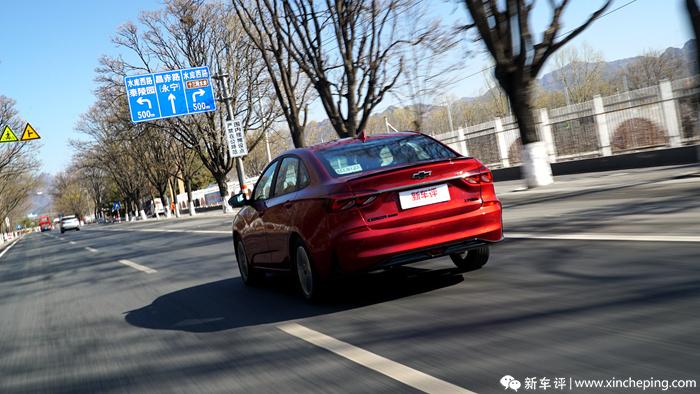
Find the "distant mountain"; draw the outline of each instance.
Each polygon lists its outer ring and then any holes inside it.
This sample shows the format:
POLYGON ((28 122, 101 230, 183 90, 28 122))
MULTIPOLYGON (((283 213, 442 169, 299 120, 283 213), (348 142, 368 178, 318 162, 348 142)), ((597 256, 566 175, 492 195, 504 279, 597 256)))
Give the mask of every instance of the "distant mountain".
MULTIPOLYGON (((694 39, 686 42, 681 48, 669 47, 662 51, 660 57, 668 59, 679 59, 684 71, 681 77, 689 76, 696 67, 696 43, 694 39)), ((602 72, 603 79, 611 81, 619 77, 622 71, 631 64, 643 57, 637 56, 598 63, 602 72)), ((538 80, 539 85, 546 90, 551 91, 564 90, 559 75, 573 73, 573 66, 569 64, 559 69, 553 70, 541 76, 538 80)), ((314 143, 337 138, 329 121, 325 119, 317 122, 310 122, 307 129, 307 136, 311 137, 314 143)), ((385 115, 389 117, 393 112, 402 108, 407 109, 414 106, 400 106, 392 105, 380 112, 373 113, 372 118, 383 119, 385 115)), ((489 96, 489 92, 487 91, 479 96, 458 98, 456 102, 471 102, 480 100, 489 96)), ((425 104, 423 114, 429 114, 433 111, 443 110, 445 106, 425 104)))
MULTIPOLYGON (((686 66, 688 76, 694 68, 696 61, 696 44, 694 39, 686 42, 682 48, 668 47, 661 54, 661 58, 672 59, 680 59, 682 64, 686 66)), ((605 80, 611 80, 618 76, 627 66, 642 58, 642 56, 626 58, 605 62, 600 62, 602 74, 605 80)), ((540 86, 546 90, 554 91, 563 89, 560 76, 562 73, 566 75, 572 72, 573 66, 569 65, 557 69, 543 75, 538 79, 540 86)))
POLYGON ((29 213, 37 214, 38 215, 47 214, 51 211, 52 205, 52 199, 48 189, 52 183, 52 179, 51 175, 44 173, 39 175, 42 186, 30 197, 30 204, 29 213))

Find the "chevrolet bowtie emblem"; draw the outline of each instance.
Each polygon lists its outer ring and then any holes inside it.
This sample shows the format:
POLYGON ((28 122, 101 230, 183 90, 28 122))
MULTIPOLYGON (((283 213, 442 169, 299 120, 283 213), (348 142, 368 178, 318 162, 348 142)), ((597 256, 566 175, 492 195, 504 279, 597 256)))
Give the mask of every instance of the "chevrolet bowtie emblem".
POLYGON ((412 177, 414 179, 422 179, 428 177, 432 174, 432 171, 419 171, 419 172, 412 174, 411 178, 412 177))

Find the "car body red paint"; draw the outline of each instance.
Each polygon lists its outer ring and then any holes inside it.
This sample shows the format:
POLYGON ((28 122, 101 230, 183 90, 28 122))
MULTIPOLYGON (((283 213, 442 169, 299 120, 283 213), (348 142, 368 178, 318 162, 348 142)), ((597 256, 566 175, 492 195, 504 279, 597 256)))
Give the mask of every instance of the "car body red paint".
POLYGON ((245 202, 233 221, 234 244, 241 239, 248 267, 257 270, 289 270, 294 268, 294 246, 301 244, 307 250, 316 278, 324 280, 334 275, 374 270, 460 252, 502 240, 501 204, 496 196, 490 172, 477 159, 464 157, 439 142, 421 134, 405 132, 369 136, 365 139, 344 139, 301 149, 287 151, 270 163, 259 179, 250 201, 245 202), (394 160, 413 140, 434 146, 440 157, 411 158, 409 162, 393 165, 385 160, 394 160), (403 192, 410 199, 432 198, 440 193, 444 196, 446 188, 449 192, 449 200, 411 208, 403 208, 398 195, 403 192), (352 159, 363 164, 349 164, 350 159, 343 157, 343 149, 364 149, 360 144, 371 144, 381 158, 354 155, 352 159), (297 166, 296 175, 291 172, 295 162, 297 166))

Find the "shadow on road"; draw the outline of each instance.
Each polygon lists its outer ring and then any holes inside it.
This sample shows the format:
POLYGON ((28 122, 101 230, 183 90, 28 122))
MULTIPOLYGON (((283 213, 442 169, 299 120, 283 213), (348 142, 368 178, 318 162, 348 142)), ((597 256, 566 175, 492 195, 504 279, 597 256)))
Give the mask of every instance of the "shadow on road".
POLYGON ((234 328, 285 321, 332 313, 401 298, 454 285, 464 280, 460 272, 454 269, 429 270, 411 267, 402 267, 388 272, 383 272, 337 282, 323 303, 313 304, 305 301, 297 292, 291 280, 284 276, 270 276, 261 287, 246 287, 238 277, 204 284, 180 290, 158 297, 149 305, 126 313, 126 321, 135 326, 152 329, 197 332, 215 332, 234 328))

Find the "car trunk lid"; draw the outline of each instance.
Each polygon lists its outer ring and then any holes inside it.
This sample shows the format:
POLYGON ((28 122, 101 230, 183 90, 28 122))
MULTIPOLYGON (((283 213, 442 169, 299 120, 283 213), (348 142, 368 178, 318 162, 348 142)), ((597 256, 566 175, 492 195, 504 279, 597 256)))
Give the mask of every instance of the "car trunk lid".
POLYGON ((478 209, 481 205, 481 187, 479 183, 471 183, 467 181, 469 177, 483 171, 484 167, 479 161, 469 158, 454 158, 445 160, 418 163, 398 168, 392 168, 365 174, 351 179, 346 182, 349 190, 356 196, 354 208, 359 210, 363 218, 369 227, 378 229, 404 226, 452 216, 478 209))

